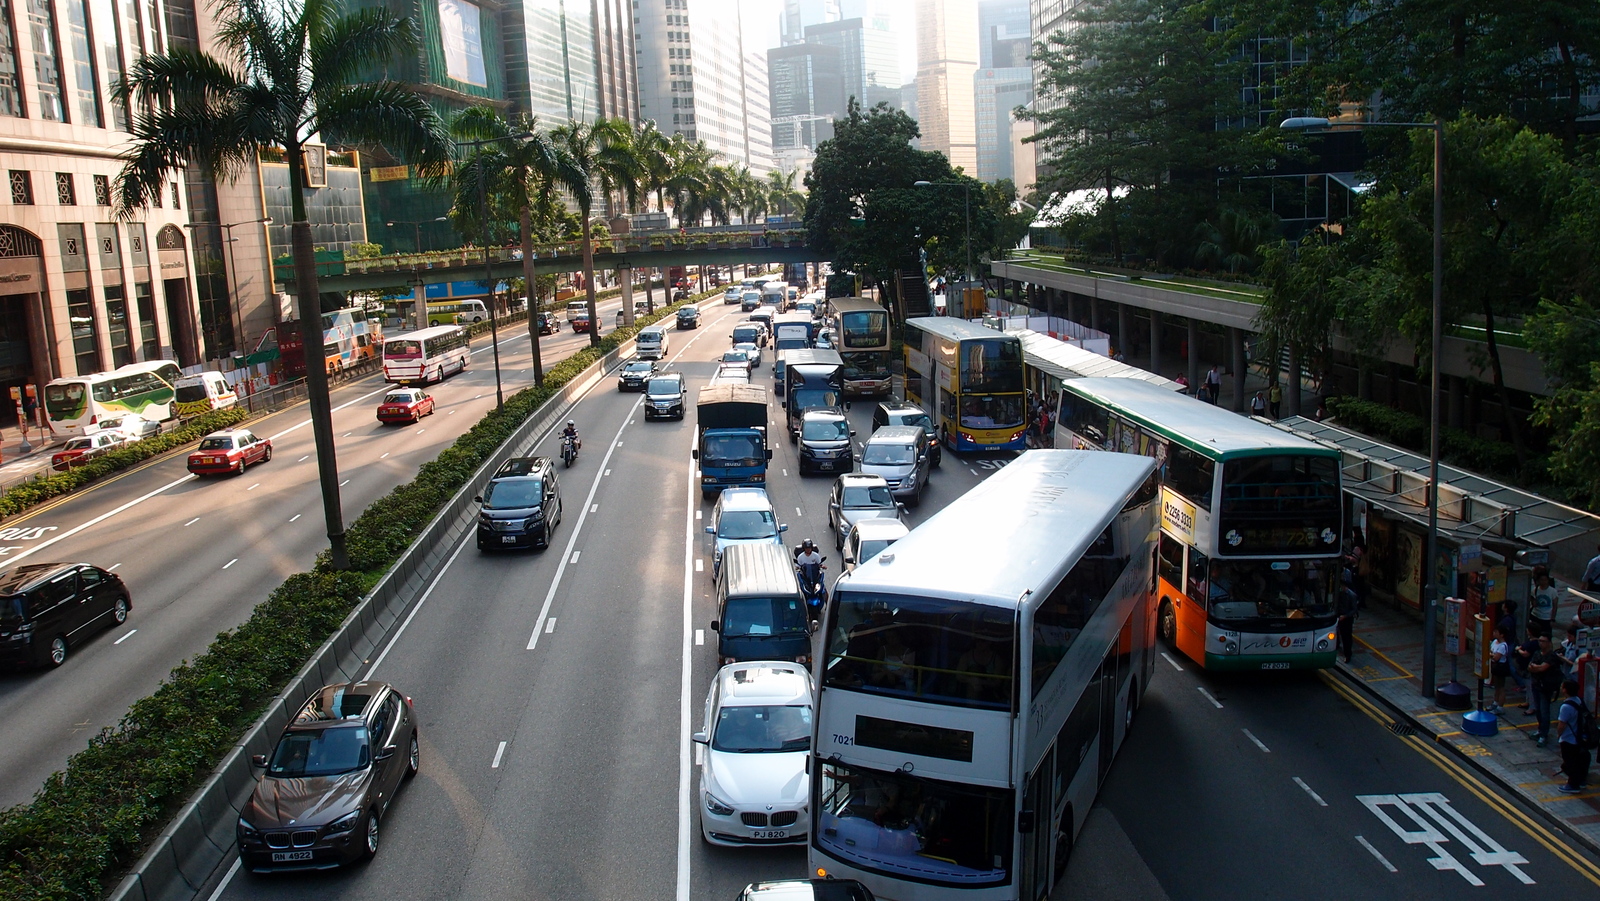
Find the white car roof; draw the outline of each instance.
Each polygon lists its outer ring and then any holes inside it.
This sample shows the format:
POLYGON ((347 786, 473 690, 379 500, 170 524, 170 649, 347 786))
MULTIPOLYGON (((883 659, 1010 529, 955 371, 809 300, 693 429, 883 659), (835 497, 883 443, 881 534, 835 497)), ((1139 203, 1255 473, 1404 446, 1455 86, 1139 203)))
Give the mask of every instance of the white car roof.
POLYGON ((899 520, 895 518, 873 518, 861 520, 855 523, 852 528, 863 540, 896 540, 908 534, 910 530, 899 520))
POLYGON ((853 486, 887 486, 887 480, 881 475, 860 472, 842 474, 838 480, 848 487, 853 486))
POLYGON ((805 667, 795 663, 772 661, 731 663, 719 670, 716 679, 720 687, 719 704, 724 707, 735 706, 786 705, 812 702, 812 688, 809 673, 805 667))
POLYGON ((773 506, 765 490, 757 488, 728 488, 722 492, 720 500, 721 507, 725 511, 737 510, 741 511, 754 510, 774 510, 773 506))

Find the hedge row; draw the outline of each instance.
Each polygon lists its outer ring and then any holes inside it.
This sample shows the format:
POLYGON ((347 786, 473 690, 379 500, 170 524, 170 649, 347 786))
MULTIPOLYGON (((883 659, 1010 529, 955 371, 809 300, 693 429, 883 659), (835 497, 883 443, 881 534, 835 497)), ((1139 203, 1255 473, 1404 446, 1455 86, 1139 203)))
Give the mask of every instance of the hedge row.
MULTIPOLYGON (((1384 404, 1351 397, 1334 397, 1327 400, 1329 408, 1340 420, 1339 424, 1425 455, 1429 447, 1429 423, 1425 417, 1392 408, 1384 404)), ((1508 479, 1517 479, 1520 466, 1514 448, 1509 444, 1481 438, 1463 430, 1446 427, 1441 430, 1441 458, 1464 469, 1508 479)))
MULTIPOLYGON (((369 506, 347 532, 354 572, 331 572, 323 554, 313 571, 290 576, 236 629, 221 633, 203 654, 178 666, 152 695, 135 702, 116 727, 106 728, 68 762, 65 771, 54 774, 30 803, 0 811, 0 898, 12 901, 99 897, 140 857, 148 840, 160 831, 276 696, 441 507, 537 407, 592 363, 630 338, 638 326, 613 330, 598 348, 586 348, 550 368, 543 388, 526 388, 507 399, 504 409, 487 414, 408 482, 369 506)), ((675 304, 639 321, 639 327, 675 312, 675 304)))
POLYGON ((18 514, 51 498, 72 492, 97 479, 132 467, 150 458, 198 440, 210 432, 229 427, 245 420, 249 414, 243 407, 236 407, 204 414, 187 421, 174 430, 132 443, 65 472, 19 484, 0 496, 0 518, 18 514))

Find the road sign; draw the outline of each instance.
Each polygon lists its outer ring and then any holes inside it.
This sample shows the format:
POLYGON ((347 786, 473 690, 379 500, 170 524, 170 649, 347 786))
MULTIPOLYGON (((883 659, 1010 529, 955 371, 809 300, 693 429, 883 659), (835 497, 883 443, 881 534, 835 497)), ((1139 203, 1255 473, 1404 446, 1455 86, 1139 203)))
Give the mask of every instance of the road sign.
POLYGON ((1577 615, 1581 623, 1591 627, 1600 626, 1600 603, 1592 600, 1584 600, 1578 606, 1577 615))

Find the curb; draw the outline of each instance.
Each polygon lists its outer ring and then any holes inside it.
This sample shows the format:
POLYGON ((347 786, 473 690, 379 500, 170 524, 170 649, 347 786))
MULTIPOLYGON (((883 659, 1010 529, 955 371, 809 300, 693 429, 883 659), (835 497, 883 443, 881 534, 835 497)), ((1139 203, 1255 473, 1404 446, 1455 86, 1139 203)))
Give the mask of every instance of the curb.
POLYGON ((1427 737, 1435 747, 1444 749, 1456 762, 1470 766, 1471 770, 1517 802, 1531 815, 1550 825, 1562 835, 1593 855, 1600 856, 1600 843, 1573 828, 1563 820, 1553 815, 1519 788, 1480 764, 1476 759, 1464 754, 1453 744, 1443 740, 1415 718, 1394 706, 1387 699, 1360 680, 1356 679, 1336 664, 1331 670, 1341 682, 1356 690, 1389 714, 1395 722, 1409 723, 1417 728, 1417 737, 1427 737))

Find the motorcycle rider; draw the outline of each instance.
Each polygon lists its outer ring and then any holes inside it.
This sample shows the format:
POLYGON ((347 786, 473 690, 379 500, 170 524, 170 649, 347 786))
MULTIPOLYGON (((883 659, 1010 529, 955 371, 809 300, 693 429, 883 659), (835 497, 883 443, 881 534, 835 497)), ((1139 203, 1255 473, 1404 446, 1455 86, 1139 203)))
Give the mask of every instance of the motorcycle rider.
POLYGON ((814 541, 810 539, 805 539, 802 544, 794 550, 795 566, 800 567, 810 564, 822 565, 824 557, 818 552, 814 541))
POLYGON ((563 439, 570 439, 574 444, 575 448, 581 448, 581 442, 578 437, 578 433, 575 424, 575 420, 569 420, 565 428, 562 433, 563 439))
POLYGON ((814 621, 820 618, 820 607, 827 603, 827 590, 823 578, 824 556, 819 553, 813 540, 807 539, 793 550, 796 570, 801 579, 803 592, 812 611, 811 619, 814 621))

